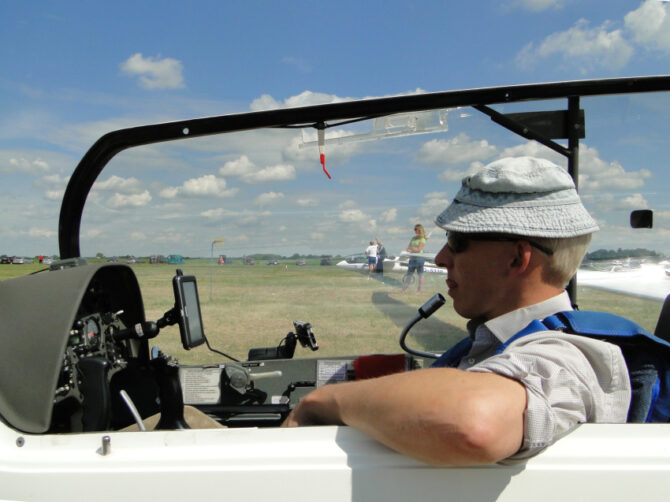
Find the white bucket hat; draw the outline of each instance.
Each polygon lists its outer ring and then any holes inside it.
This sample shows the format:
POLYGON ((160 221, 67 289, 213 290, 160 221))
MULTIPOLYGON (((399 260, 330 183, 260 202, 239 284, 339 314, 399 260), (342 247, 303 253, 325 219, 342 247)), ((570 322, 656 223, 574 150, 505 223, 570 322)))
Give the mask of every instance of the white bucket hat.
POLYGON ((557 238, 566 238, 592 233, 598 230, 598 226, 582 204, 572 179, 566 170, 547 160, 533 157, 502 158, 489 164, 473 175, 463 179, 461 188, 450 205, 436 218, 435 223, 444 230, 468 233, 500 233, 527 236, 557 238))

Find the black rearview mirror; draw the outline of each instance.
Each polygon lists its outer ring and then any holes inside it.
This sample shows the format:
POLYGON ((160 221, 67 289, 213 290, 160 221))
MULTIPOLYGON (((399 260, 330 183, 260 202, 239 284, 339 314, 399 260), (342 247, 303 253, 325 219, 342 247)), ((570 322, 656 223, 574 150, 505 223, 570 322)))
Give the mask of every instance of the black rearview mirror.
POLYGON ((630 226, 633 228, 653 228, 653 211, 646 209, 644 210, 636 210, 631 212, 630 219, 630 226))

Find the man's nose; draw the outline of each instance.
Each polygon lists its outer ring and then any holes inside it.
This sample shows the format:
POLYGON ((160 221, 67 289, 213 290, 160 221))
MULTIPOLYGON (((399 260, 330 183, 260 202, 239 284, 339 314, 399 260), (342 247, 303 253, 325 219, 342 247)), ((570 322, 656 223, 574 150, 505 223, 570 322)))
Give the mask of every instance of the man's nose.
POLYGON ((435 264, 440 267, 448 268, 452 262, 452 254, 447 244, 445 244, 442 248, 437 254, 435 260, 435 264))

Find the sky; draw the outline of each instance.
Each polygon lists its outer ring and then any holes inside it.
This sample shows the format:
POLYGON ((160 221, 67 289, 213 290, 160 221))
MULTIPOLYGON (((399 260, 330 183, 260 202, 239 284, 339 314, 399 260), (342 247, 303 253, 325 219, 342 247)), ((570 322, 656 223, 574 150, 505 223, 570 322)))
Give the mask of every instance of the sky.
MULTIPOLYGON (((380 96, 515 84, 670 73, 670 3, 658 0, 509 0, 460 2, 434 1, 194 1, 50 1, 2 2, 0 10, 0 253, 29 256, 58 254, 58 212, 68 178, 87 149, 104 133, 137 125, 290 106, 298 106, 380 96)), ((210 154, 214 142, 197 142, 180 150, 142 148, 114 161, 100 176, 89 199, 82 226, 82 254, 179 254, 208 257, 213 241, 224 235, 230 254, 276 251, 280 254, 363 251, 369 238, 380 235, 398 249, 405 243, 417 218, 427 221, 444 207, 458 187, 460 176, 504 154, 530 154, 538 148, 518 139, 480 140, 465 123, 450 140, 420 136, 415 142, 417 153, 408 160, 420 168, 437 164, 427 182, 415 183, 377 147, 368 173, 356 178, 349 159, 356 153, 366 160, 374 147, 347 146, 330 150, 335 182, 309 189, 306 181, 321 176, 319 164, 295 147, 295 134, 267 132, 218 143, 220 155, 210 154), (312 229, 296 235, 274 220, 280 215, 301 215, 298 210, 328 203, 332 209, 332 223, 306 221, 312 229), (376 193, 352 188, 352 179, 371 179, 375 173, 383 173, 385 186, 415 209, 412 214, 390 199, 364 206, 376 193), (147 221, 140 223, 130 211, 140 212, 147 221), (336 249, 331 236, 348 243, 336 249)), ((627 247, 632 238, 622 224, 608 221, 607 202, 657 208, 660 222, 670 214, 659 188, 665 181, 660 152, 643 163, 629 147, 604 151, 607 139, 596 126, 593 139, 588 134, 582 148, 584 198, 602 228, 593 245, 600 247, 627 247), (619 195, 613 188, 614 181, 635 192, 619 195)), ((662 139, 665 114, 647 121, 641 113, 657 106, 643 100, 633 114, 639 123, 659 124, 652 132, 662 139)), ((665 227, 648 244, 670 255, 665 227)))

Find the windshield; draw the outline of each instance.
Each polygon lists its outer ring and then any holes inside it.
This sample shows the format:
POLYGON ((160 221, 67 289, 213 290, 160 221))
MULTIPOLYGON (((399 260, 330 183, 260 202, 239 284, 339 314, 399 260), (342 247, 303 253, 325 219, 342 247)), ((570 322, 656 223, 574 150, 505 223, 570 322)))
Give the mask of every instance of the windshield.
MULTIPOLYGON (((432 256, 445 244, 445 232, 432 223, 458 190, 462 178, 490 161, 506 156, 533 155, 567 166, 563 156, 537 142, 524 139, 473 108, 462 108, 328 126, 321 149, 316 128, 264 129, 155 144, 126 150, 114 157, 97 180, 87 200, 80 231, 81 255, 92 260, 117 260, 130 263, 139 279, 148 320, 160 318, 173 304, 170 281, 177 267, 197 278, 205 333, 211 346, 244 361, 251 347, 277 347, 294 328, 293 321, 310 322, 320 349, 317 355, 308 348, 297 347, 295 357, 402 352, 397 338, 422 304, 439 291, 448 299, 445 306, 413 329, 407 344, 425 352, 441 352, 466 334, 466 321, 455 313, 447 296, 444 271, 431 266, 432 256), (407 277, 407 249, 419 223, 426 232, 424 275, 407 277), (377 263, 370 267, 366 252, 377 255, 377 263)), ((666 173, 667 126, 670 115, 670 97, 667 92, 642 95, 582 98, 580 104, 585 113, 586 135, 580 142, 579 187, 584 203, 601 228, 592 241, 585 270, 607 271, 622 276, 644 269, 648 280, 667 288, 663 262, 668 252, 668 177, 666 173), (631 229, 628 222, 631 209, 654 209, 654 229, 631 229)), ((631 297, 581 285, 576 291, 579 308, 605 310, 626 315, 653 332, 660 307, 659 299, 631 297)), ((183 363, 208 363, 222 359, 202 346, 187 352, 181 348, 177 327, 170 327, 154 342, 183 363)), ((566 109, 566 99, 492 106, 500 114, 566 109)))

